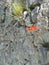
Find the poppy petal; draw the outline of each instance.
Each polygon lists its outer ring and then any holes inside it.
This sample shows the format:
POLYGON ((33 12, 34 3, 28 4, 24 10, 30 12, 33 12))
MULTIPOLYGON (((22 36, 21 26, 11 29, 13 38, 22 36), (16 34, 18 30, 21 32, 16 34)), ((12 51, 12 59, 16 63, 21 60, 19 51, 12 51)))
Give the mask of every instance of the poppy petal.
POLYGON ((31 31, 31 27, 27 27, 26 29, 27 31, 31 31))
POLYGON ((27 27, 26 30, 29 31, 34 30, 32 31, 37 31, 37 26, 30 26, 32 27, 27 27))
POLYGON ((32 26, 31 30, 36 31, 37 31, 37 27, 36 26, 32 26))

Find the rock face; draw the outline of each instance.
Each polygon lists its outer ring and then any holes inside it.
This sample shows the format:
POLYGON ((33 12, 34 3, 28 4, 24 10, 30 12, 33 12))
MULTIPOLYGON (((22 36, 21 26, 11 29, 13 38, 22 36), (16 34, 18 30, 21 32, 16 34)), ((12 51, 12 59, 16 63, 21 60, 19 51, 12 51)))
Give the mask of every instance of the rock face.
MULTIPOLYGON (((32 31, 28 32, 28 30, 27 32, 25 26, 24 26, 19 25, 18 27, 17 23, 17 19, 16 21, 14 17, 13 18, 11 11, 12 13, 11 7, 6 4, 5 6, 5 2, 7 1, 0 0, 0 65, 48 65, 49 63, 49 46, 42 46, 45 45, 48 41, 48 45, 49 45, 49 30, 48 32, 49 24, 49 0, 44 0, 40 1, 42 0, 37 0, 39 2, 42 4, 40 6, 36 6, 31 12, 30 15, 28 15, 25 21, 26 26, 32 26, 34 22, 38 29, 36 32, 32 31), (31 14, 32 24, 30 21, 30 16, 31 14), (7 7, 7 8, 4 7, 8 6, 7 7)), ((29 3, 32 4, 32 2, 29 3)), ((32 1, 34 0, 30 0, 32 1)), ((35 3, 36 1, 36 0, 35 0, 35 3)))

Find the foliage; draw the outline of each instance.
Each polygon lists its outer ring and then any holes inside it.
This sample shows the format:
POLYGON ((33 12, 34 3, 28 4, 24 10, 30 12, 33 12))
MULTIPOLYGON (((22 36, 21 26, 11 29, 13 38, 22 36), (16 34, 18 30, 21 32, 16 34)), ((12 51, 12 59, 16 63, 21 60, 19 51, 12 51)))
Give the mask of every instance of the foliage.
POLYGON ((12 11, 14 15, 19 16, 21 16, 23 11, 23 8, 21 4, 19 3, 13 3, 12 7, 12 11))

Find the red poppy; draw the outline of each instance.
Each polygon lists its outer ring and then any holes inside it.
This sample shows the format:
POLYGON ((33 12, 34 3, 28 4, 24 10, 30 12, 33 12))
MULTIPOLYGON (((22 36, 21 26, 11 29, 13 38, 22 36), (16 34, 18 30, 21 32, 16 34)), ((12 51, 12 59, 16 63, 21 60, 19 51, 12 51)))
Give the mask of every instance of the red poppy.
POLYGON ((34 30, 32 31, 37 31, 37 26, 34 25, 34 26, 27 27, 26 30, 29 31, 34 30))

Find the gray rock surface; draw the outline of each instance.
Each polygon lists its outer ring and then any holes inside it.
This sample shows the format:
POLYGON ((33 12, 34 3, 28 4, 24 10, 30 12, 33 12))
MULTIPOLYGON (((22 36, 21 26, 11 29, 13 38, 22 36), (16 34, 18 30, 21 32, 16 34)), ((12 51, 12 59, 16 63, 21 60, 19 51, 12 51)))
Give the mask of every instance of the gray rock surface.
MULTIPOLYGON (((0 18, 1 16, 0 20, 1 18, 0 23, 0 65, 48 65, 49 61, 49 50, 46 49, 48 48, 43 47, 42 44, 44 44, 43 39, 46 43, 46 41, 49 42, 49 31, 45 30, 47 29, 44 29, 48 27, 49 17, 48 15, 49 11, 49 3, 44 3, 39 6, 41 7, 36 6, 38 7, 34 7, 36 8, 31 12, 32 20, 33 22, 37 21, 36 26, 37 24, 38 29, 39 30, 35 32, 33 31, 27 32, 25 28, 26 27, 20 26, 22 27, 17 27, 15 22, 14 24, 13 21, 14 23, 13 18, 11 15, 11 12, 9 7, 7 7, 6 11, 6 15, 5 20, 3 23, 2 21, 4 18, 4 12, 5 14, 4 9, 5 5, 4 7, 5 1, 1 0, 0 1, 0 18)), ((30 19, 26 18, 26 20, 29 20, 26 22, 26 26, 27 24, 28 26, 28 21, 30 21, 30 19)), ((30 23, 29 23, 30 26, 32 24, 30 23)), ((44 0, 47 1, 49 0, 44 0)))

